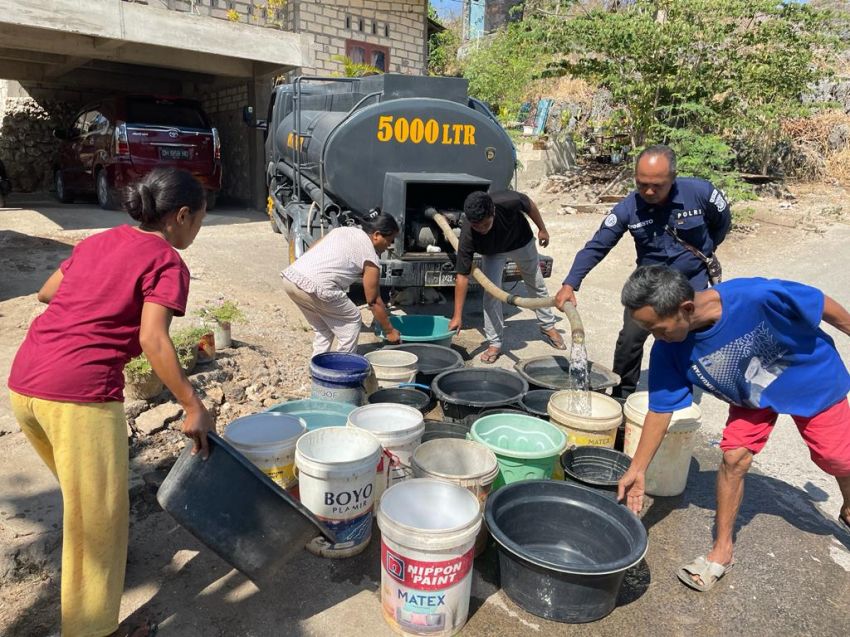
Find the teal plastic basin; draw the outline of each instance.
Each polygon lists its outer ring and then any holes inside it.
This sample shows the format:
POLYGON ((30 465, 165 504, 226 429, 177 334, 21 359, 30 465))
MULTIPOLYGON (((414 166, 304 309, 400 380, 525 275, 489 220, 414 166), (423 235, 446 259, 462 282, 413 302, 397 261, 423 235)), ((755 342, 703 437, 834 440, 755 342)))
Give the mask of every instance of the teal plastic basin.
POLYGON ((560 456, 567 444, 567 437, 558 427, 538 418, 516 414, 496 414, 482 417, 475 421, 470 429, 469 438, 485 445, 495 453, 500 469, 499 475, 494 483, 494 489, 517 481, 531 479, 550 479, 560 456))
MULTIPOLYGON (((417 342, 443 344, 447 346, 451 344, 451 340, 456 331, 448 329, 450 319, 442 316, 430 315, 406 315, 404 316, 392 316, 390 320, 392 324, 401 334, 402 342, 413 343, 417 342)), ((378 325, 377 334, 381 339, 385 338, 382 329, 378 325)))
POLYGON ((354 404, 312 399, 303 399, 290 401, 271 407, 268 411, 284 413, 301 418, 305 421, 308 431, 326 427, 346 426, 348 414, 356 408, 354 404))

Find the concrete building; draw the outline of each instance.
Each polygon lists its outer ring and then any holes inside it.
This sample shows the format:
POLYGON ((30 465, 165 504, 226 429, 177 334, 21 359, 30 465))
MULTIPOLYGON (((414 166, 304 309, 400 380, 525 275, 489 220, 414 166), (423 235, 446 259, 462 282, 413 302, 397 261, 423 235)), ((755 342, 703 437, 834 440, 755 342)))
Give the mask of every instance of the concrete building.
POLYGON ((137 93, 201 97, 221 136, 224 170, 223 195, 262 206, 265 198, 262 131, 248 128, 242 120, 242 106, 251 105, 261 113, 265 111, 274 77, 296 68, 314 66, 312 35, 286 32, 275 11, 255 15, 250 24, 233 20, 228 10, 243 15, 256 3, 189 0, 151 0, 136 2, 117 0, 0 0, 0 79, 0 118, 0 154, 16 190, 49 190, 58 142, 51 135, 53 127, 66 127, 77 109, 91 100, 112 94, 137 93))
POLYGON ((248 127, 242 119, 243 106, 252 106, 259 119, 266 113, 269 92, 276 78, 298 75, 339 75, 343 69, 342 56, 394 73, 425 74, 427 67, 427 38, 434 25, 427 19, 427 0, 38 0, 0 0, 0 158, 5 164, 16 191, 50 190, 58 142, 52 136, 53 127, 67 127, 77 110, 86 103, 107 95, 136 92, 200 98, 221 136, 224 171, 222 196, 264 207, 265 196, 262 132, 248 127))
POLYGON ((463 41, 471 41, 479 38, 498 29, 511 21, 521 19, 522 11, 515 11, 514 8, 522 4, 522 0, 463 0, 462 14, 463 22, 463 41))

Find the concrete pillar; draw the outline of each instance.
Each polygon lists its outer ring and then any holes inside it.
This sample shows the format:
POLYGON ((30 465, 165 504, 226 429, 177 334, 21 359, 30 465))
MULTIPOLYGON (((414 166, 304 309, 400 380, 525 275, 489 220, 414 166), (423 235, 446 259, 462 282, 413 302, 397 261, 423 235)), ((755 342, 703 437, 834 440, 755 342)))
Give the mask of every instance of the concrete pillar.
MULTIPOLYGON (((265 210, 267 197, 266 184, 265 145, 264 133, 261 129, 248 128, 249 142, 249 156, 250 176, 252 188, 252 203, 257 209, 265 210)), ((248 83, 248 103, 253 106, 255 118, 265 120, 272 88, 272 78, 268 76, 256 76, 248 83)))

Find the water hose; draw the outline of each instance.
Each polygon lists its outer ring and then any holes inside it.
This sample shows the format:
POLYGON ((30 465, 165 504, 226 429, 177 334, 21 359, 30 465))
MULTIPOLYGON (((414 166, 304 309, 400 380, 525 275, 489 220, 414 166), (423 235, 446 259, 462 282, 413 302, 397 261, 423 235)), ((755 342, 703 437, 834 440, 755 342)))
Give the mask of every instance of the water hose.
MULTIPOLYGON (((470 274, 482 287, 486 292, 501 302, 518 307, 532 310, 550 307, 557 307, 555 297, 531 298, 520 297, 509 293, 488 279, 480 269, 473 265, 470 274)), ((585 338, 583 324, 575 306, 567 302, 558 308, 566 315, 571 327, 572 343, 577 344, 583 344, 585 338)), ((424 215, 437 224, 456 253, 458 249, 458 240, 446 218, 433 208, 427 208, 424 215)))

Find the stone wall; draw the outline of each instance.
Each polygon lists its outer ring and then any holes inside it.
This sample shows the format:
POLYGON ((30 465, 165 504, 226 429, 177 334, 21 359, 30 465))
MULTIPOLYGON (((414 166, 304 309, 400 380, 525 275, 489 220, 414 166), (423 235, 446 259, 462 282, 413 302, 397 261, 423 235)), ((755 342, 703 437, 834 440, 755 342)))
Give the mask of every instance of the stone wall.
POLYGON ((484 29, 486 33, 490 33, 500 28, 509 22, 521 20, 522 12, 511 13, 511 10, 522 3, 522 0, 486 0, 485 9, 485 22, 484 29))
POLYGON ((202 96, 202 104, 214 126, 218 129, 221 141, 223 173, 222 189, 220 195, 244 203, 250 202, 252 194, 250 168, 248 127, 244 123, 242 117, 242 108, 249 103, 248 87, 246 83, 239 83, 202 96))
POLYGON ((25 90, 16 82, 0 81, 0 159, 5 166, 14 191, 31 192, 52 189, 53 167, 58 159, 59 141, 53 135, 53 128, 68 128, 76 111, 89 96, 79 92, 69 91, 25 90))
POLYGON ((289 30, 314 34, 316 42, 315 55, 316 67, 301 69, 304 75, 328 75, 341 73, 342 63, 331 58, 346 55, 346 39, 355 40, 387 47, 389 51, 389 72, 418 75, 425 74, 427 66, 426 29, 427 0, 403 0, 399 1, 379 0, 290 0, 284 25, 289 30))

